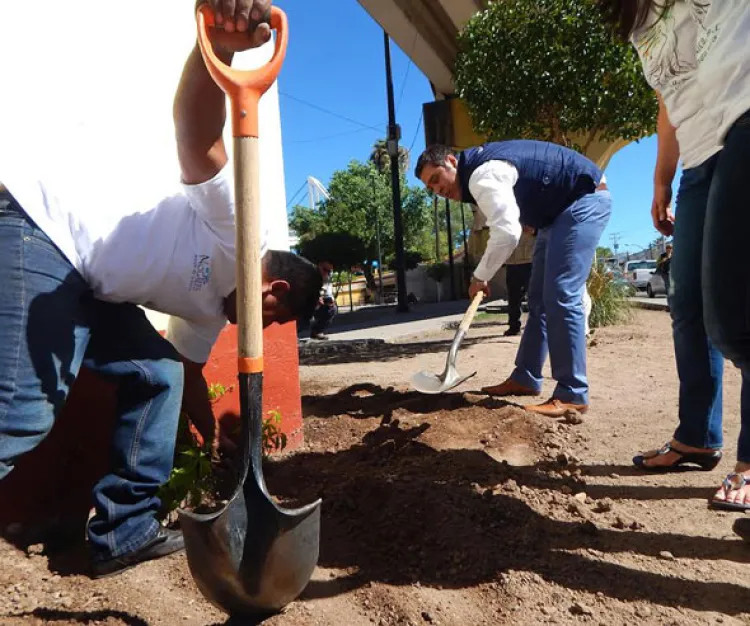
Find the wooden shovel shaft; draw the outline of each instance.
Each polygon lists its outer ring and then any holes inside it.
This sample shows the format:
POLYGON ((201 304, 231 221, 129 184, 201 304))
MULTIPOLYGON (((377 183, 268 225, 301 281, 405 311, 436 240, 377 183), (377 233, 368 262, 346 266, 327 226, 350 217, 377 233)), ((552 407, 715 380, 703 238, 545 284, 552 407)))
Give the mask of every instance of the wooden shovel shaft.
POLYGON ((460 330, 466 332, 469 328, 484 296, 484 292, 478 292, 465 313, 459 327, 460 330))
POLYGON ((246 373, 256 373, 263 371, 262 268, 261 264, 260 213, 258 139, 254 137, 234 137, 235 200, 236 230, 238 354, 241 372, 246 373))

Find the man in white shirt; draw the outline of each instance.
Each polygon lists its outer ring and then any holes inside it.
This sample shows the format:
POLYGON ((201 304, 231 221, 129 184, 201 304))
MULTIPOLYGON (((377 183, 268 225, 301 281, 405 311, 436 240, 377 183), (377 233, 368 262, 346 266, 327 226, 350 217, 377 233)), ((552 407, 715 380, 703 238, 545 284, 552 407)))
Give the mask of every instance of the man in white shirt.
POLYGON ((489 394, 500 396, 540 396, 543 381, 542 368, 549 350, 553 377, 558 382, 551 398, 542 405, 528 405, 526 409, 557 418, 572 409, 584 412, 588 409, 588 383, 586 375, 585 317, 582 303, 585 285, 597 244, 611 214, 611 200, 600 170, 590 161, 576 152, 550 143, 526 140, 490 143, 466 150, 458 157, 445 146, 429 146, 419 158, 415 174, 434 192, 449 199, 475 204, 485 217, 489 228, 487 248, 475 270, 469 289, 470 298, 481 290, 489 294, 488 283, 518 245, 523 225, 537 230, 528 296, 529 315, 516 358, 516 366, 510 377, 500 385, 484 388, 489 394))
MULTIPOLYGON (((156 494, 171 470, 178 416, 182 407, 206 439, 213 439, 214 421, 202 372, 212 346, 225 323, 236 321, 234 201, 222 133, 225 122, 225 96, 209 76, 196 46, 187 60, 175 99, 174 114, 182 187, 169 197, 147 200, 137 198, 137 169, 145 165, 136 163, 132 172, 113 172, 110 180, 92 179, 67 145, 63 158, 55 160, 52 147, 31 159, 6 143, 0 150, 0 285, 3 295, 0 311, 0 480, 9 474, 16 459, 42 441, 50 430, 82 363, 118 381, 118 417, 113 435, 111 471, 94 488, 95 515, 87 526, 94 577, 106 576, 183 548, 181 533, 162 528, 154 517, 161 504, 156 494), (143 305, 172 315, 166 340, 156 332, 137 305, 143 305)), ((263 325, 311 316, 322 280, 316 266, 287 252, 267 251, 263 258, 263 325)), ((267 12, 271 0, 211 1, 217 17, 226 27, 213 41, 224 62, 232 61, 233 53, 267 41, 271 30, 252 16, 267 12)))

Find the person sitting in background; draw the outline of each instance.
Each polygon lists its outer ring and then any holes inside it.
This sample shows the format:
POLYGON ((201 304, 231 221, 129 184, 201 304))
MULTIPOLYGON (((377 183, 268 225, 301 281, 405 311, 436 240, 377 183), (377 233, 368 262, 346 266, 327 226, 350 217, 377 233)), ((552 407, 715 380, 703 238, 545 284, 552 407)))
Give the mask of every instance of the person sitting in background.
POLYGON ((311 323, 310 335, 311 339, 322 340, 328 339, 324 332, 331 324, 337 314, 338 310, 334 295, 332 277, 333 267, 330 262, 325 261, 318 264, 323 279, 323 283, 318 305, 313 315, 313 319, 311 323))

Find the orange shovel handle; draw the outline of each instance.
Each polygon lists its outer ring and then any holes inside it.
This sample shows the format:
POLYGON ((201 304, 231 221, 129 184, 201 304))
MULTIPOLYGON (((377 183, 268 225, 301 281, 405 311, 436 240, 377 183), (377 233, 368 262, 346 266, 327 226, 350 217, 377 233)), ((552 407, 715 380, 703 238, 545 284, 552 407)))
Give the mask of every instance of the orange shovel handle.
POLYGON ((269 62, 258 69, 246 71, 234 69, 221 61, 215 53, 208 34, 208 29, 214 26, 214 14, 208 5, 202 4, 197 10, 198 42, 206 66, 213 79, 228 96, 232 106, 232 128, 234 137, 258 137, 258 106, 260 98, 270 87, 276 79, 282 67, 288 43, 287 15, 278 7, 272 6, 270 24, 272 29, 277 31, 274 53, 269 62))

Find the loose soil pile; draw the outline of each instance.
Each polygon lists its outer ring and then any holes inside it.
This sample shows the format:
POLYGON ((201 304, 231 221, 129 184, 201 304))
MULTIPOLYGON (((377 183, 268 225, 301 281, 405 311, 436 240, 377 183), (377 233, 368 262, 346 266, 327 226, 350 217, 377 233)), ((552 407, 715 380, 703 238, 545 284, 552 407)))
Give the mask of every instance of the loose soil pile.
MULTIPOLYGON (((747 583, 750 551, 730 530, 735 515, 707 510, 706 501, 732 464, 739 412, 739 376, 731 367, 726 373, 726 459, 716 471, 643 476, 631 468, 630 457, 639 450, 668 441, 675 424, 677 387, 668 316, 660 312, 640 312, 630 326, 598 331, 588 353, 593 405, 587 416, 558 421, 533 416, 515 405, 471 391, 504 378, 510 371, 518 340, 502 338, 502 326, 476 328, 460 357, 459 370, 479 369, 478 375, 457 392, 440 396, 420 396, 406 387, 410 373, 420 369, 441 370, 450 331, 405 340, 395 347, 380 346, 374 362, 364 353, 323 357, 323 364, 302 367, 306 448, 268 464, 267 478, 271 492, 285 502, 300 503, 324 497, 320 565, 302 599, 265 622, 271 626, 352 625, 607 624, 750 624, 750 588, 747 583)), ((0 622, 3 626, 100 624, 109 626, 218 625, 232 623, 203 599, 192 583, 183 554, 145 564, 116 578, 93 582, 85 576, 85 552, 81 545, 33 545, 24 550, 0 542, 0 622)))

